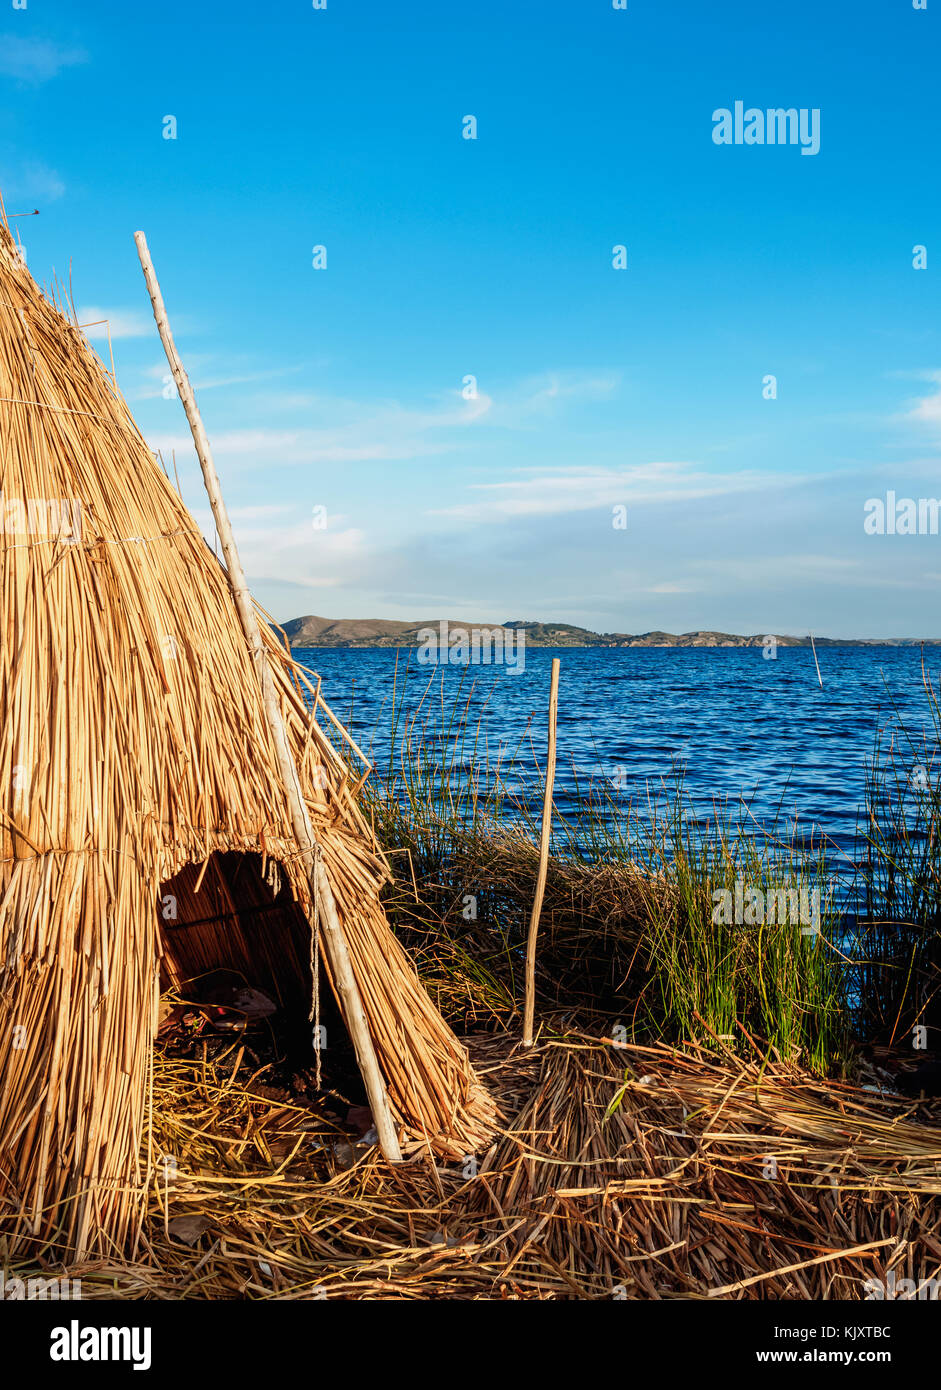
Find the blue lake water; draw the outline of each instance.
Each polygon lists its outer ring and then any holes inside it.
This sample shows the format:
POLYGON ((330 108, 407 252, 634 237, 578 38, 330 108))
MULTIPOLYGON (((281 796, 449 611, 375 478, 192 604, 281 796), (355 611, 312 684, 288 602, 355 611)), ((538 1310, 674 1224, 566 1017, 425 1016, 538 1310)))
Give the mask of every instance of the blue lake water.
MULTIPOLYGON (((505 776, 525 786, 536 761, 544 766, 550 664, 554 654, 561 659, 556 803, 561 813, 574 810, 591 782, 603 779, 636 805, 674 781, 674 767, 682 771, 685 789, 695 810, 707 816, 712 802, 741 812, 743 801, 759 823, 798 827, 801 837, 827 837, 835 858, 853 858, 858 809, 864 801, 866 769, 878 731, 891 731, 900 715, 913 734, 930 728, 919 647, 818 647, 822 688, 810 648, 778 648, 776 660, 764 659, 761 648, 699 649, 527 649, 522 673, 499 666, 422 666, 413 651, 399 653, 399 699, 407 661, 404 707, 413 713, 424 693, 424 714, 444 703, 469 702, 469 720, 482 731, 476 759, 503 757, 505 776)), ((307 649, 294 652, 298 660, 321 677, 324 696, 381 770, 388 760, 395 651, 388 649, 307 649)), ((941 649, 925 648, 926 669, 937 692, 941 649)))

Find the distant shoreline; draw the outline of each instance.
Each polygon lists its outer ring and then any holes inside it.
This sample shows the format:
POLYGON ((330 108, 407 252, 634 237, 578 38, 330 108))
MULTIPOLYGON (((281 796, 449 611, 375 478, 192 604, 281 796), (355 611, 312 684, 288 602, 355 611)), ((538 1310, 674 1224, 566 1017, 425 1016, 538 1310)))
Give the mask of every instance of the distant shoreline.
MULTIPOLYGON (((420 634, 430 629, 438 632, 443 622, 451 633, 475 631, 511 635, 514 639, 524 632, 526 647, 556 647, 622 649, 627 648, 763 648, 772 642, 780 647, 811 647, 810 637, 779 634, 741 635, 705 630, 676 634, 657 630, 640 634, 600 633, 566 623, 541 623, 518 621, 494 623, 436 619, 413 622, 379 619, 335 620, 309 615, 274 626, 286 633, 292 646, 301 649, 324 648, 396 648, 421 646, 425 639, 420 634)), ((902 647, 941 646, 941 638, 829 638, 814 636, 818 648, 847 647, 902 647)))

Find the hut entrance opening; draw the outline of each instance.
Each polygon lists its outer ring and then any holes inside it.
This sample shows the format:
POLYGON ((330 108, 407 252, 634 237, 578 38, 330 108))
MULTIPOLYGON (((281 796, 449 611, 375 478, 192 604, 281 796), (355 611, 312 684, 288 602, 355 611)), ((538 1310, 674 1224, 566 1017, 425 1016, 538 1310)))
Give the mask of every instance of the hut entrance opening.
MULTIPOLYGON (((311 926, 291 892, 288 879, 278 862, 253 853, 215 852, 206 864, 190 863, 161 885, 158 909, 163 950, 161 964, 162 1032, 187 1019, 184 1034, 193 1029, 208 1037, 239 1034, 258 1057, 293 1078, 306 1077, 316 1068, 316 1021, 310 1018, 313 1000, 311 926)), ((323 1086, 338 1085, 359 1095, 362 1088, 349 1040, 320 959, 319 978, 320 1050, 323 1086)))

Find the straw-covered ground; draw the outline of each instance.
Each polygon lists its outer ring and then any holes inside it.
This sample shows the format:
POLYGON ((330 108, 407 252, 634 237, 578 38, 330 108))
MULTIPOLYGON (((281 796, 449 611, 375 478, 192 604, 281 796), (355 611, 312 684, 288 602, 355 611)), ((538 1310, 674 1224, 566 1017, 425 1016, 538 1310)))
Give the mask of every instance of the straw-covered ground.
POLYGON ((536 1048, 525 1054, 512 1032, 470 1039, 473 1058, 506 1110, 502 1133, 478 1162, 443 1166, 418 1152, 393 1169, 341 1127, 316 1118, 308 1106, 268 1097, 234 1042, 213 1061, 159 1059, 155 1079, 155 1148, 176 1162, 157 1166, 136 1262, 72 1268, 86 1298, 613 1299, 685 1298, 844 1299, 867 1297, 866 1280, 941 1276, 941 1116, 935 1108, 816 1078, 762 1056, 712 1049, 618 1046, 550 1020, 536 1048))

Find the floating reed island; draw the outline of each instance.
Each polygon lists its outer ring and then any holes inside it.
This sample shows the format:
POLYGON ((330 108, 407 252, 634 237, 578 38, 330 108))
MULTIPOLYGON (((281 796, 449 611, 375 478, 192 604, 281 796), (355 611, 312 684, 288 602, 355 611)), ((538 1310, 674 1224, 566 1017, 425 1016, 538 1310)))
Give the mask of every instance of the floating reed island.
MULTIPOLYGON (((826 909, 811 940, 791 921, 754 933, 712 917, 713 893, 741 879, 775 883, 794 855, 722 834, 709 846, 691 842, 676 815, 641 845, 604 806, 571 823, 556 813, 552 846, 490 768, 478 779, 478 735, 441 707, 442 726, 423 737, 413 718, 383 780, 248 596, 208 448, 142 238, 138 242, 158 325, 192 425, 227 562, 218 561, 138 431, 113 379, 66 310, 39 293, 6 229, 0 228, 0 487, 3 493, 0 748, 0 1262, 5 1278, 67 1274, 89 1299, 744 1299, 869 1298, 902 1286, 920 1296, 941 1273, 941 1113, 922 1086, 901 1094, 900 1073, 918 1076, 900 1038, 928 1017, 938 978, 938 779, 917 812, 928 831, 873 807, 867 948, 852 953, 836 914, 826 909), (542 902, 532 1046, 522 1046, 524 954, 537 889, 542 902)), ((803 863, 799 887, 813 887, 815 868, 803 863)))

